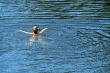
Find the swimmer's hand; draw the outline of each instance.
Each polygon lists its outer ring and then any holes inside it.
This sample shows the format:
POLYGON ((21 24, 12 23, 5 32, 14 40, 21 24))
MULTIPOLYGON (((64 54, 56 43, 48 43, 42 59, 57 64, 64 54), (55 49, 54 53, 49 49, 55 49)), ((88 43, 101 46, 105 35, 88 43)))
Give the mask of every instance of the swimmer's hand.
POLYGON ((21 30, 17 30, 26 34, 31 34, 33 33, 21 30))
POLYGON ((39 32, 41 34, 46 30, 49 28, 45 28, 43 29, 39 32))

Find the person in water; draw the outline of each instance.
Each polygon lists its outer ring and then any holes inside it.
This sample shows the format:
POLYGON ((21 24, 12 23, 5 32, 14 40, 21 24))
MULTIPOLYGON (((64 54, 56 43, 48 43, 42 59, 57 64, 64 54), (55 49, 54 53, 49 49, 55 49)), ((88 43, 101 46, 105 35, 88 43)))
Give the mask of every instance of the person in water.
POLYGON ((32 28, 32 32, 22 31, 24 30, 19 30, 19 31, 24 33, 27 34, 31 34, 33 39, 38 39, 39 35, 41 34, 46 30, 48 29, 46 28, 45 28, 40 31, 40 30, 37 26, 33 26, 32 28))
POLYGON ((39 34, 39 32, 40 32, 38 27, 34 26, 32 29, 32 38, 34 39, 38 38, 39 34))
POLYGON ((37 26, 33 26, 32 28, 32 32, 28 32, 23 30, 18 30, 21 32, 29 35, 33 35, 32 36, 29 40, 29 45, 32 46, 33 42, 35 42, 36 39, 38 41, 43 45, 47 44, 46 43, 44 40, 39 37, 44 31, 48 29, 49 28, 45 28, 40 31, 40 30, 37 26))

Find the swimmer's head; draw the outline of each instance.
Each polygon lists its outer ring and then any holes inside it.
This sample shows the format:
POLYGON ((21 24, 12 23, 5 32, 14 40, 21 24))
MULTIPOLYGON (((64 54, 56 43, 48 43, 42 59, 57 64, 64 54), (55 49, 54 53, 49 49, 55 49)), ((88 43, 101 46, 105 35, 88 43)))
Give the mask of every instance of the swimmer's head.
POLYGON ((40 29, 36 26, 32 26, 34 27, 32 29, 35 34, 38 34, 39 30, 40 29))

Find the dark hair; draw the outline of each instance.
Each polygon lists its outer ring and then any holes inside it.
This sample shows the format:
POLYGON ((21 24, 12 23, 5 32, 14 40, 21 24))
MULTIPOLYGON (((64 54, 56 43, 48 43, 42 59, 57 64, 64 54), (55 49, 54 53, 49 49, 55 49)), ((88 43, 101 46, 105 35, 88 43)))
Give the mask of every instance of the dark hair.
POLYGON ((37 27, 36 30, 34 30, 32 31, 36 34, 38 34, 39 29, 37 27))

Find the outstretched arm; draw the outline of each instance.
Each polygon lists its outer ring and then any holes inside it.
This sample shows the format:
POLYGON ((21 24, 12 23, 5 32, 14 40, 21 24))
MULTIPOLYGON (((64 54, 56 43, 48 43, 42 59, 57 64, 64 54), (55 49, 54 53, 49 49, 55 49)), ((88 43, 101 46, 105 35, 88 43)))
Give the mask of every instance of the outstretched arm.
POLYGON ((17 30, 26 34, 31 34, 33 33, 21 30, 17 30))
POLYGON ((45 28, 43 29, 39 32, 41 34, 46 30, 49 28, 45 28))

